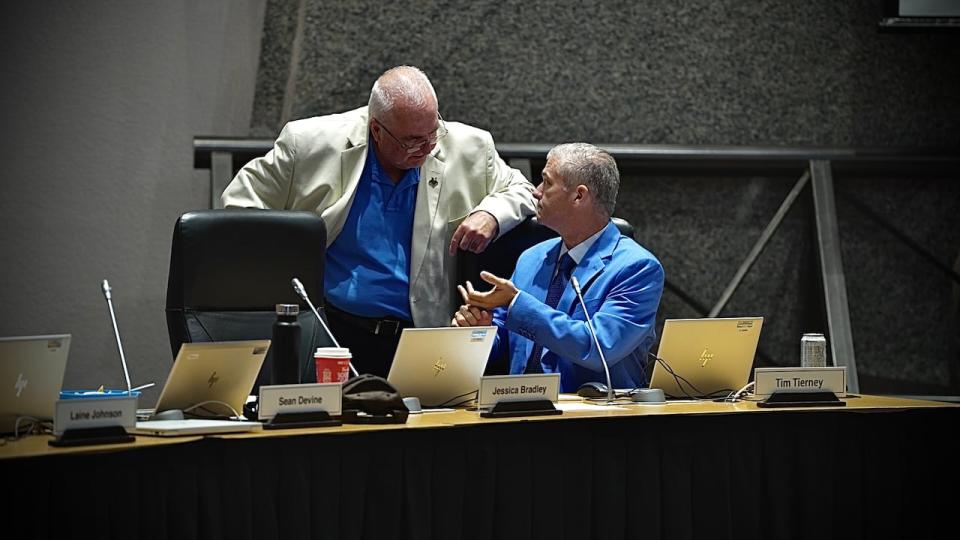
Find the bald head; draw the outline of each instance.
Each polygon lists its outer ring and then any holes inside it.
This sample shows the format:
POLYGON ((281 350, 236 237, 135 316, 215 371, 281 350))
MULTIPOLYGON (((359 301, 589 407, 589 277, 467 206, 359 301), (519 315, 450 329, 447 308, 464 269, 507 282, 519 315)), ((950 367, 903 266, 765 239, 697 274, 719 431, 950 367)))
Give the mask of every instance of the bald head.
POLYGON ((372 88, 369 100, 369 115, 379 120, 389 120, 397 110, 405 112, 416 112, 437 109, 437 98, 433 87, 426 75, 418 68, 411 66, 399 66, 390 69, 380 76, 372 88))

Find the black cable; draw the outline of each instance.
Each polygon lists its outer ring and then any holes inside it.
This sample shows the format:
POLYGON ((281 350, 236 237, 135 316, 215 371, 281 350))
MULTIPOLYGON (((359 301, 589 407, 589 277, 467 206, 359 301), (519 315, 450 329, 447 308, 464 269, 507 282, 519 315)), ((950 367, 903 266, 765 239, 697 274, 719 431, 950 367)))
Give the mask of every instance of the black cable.
MULTIPOLYGON (((655 354, 648 352, 648 355, 661 365, 674 379, 679 389, 685 394, 688 399, 699 399, 698 397, 690 394, 684 387, 682 383, 686 383, 691 388, 698 394, 704 395, 698 388, 681 375, 677 374, 667 362, 655 354)), ((671 395, 667 397, 678 398, 680 396, 673 396, 671 395)))
MULTIPOLYGON (((726 400, 735 390, 731 389, 723 389, 708 393, 704 393, 688 380, 681 375, 675 372, 671 366, 663 359, 652 353, 648 352, 648 356, 660 364, 674 379, 679 389, 685 394, 684 398, 699 401, 711 401, 724 395, 726 400), (693 395, 685 389, 684 384, 690 387, 697 395, 693 395)), ((682 397, 667 394, 666 397, 677 399, 682 397)))
POLYGON ((475 400, 479 390, 472 390, 460 395, 454 396, 442 403, 437 406, 437 408, 448 407, 455 407, 459 404, 468 403, 471 401, 475 400), (475 396, 466 400, 461 399, 471 395, 475 396), (455 401, 457 402, 453 405, 449 405, 450 403, 455 401), (460 401, 456 401, 457 400, 462 400, 460 401))

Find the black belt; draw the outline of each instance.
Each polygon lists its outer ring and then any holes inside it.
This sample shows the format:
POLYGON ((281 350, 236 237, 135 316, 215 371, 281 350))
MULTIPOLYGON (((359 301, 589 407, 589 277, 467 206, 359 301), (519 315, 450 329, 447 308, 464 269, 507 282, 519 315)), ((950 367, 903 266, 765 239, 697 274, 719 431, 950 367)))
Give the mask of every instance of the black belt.
POLYGON ((337 317, 352 325, 363 329, 374 335, 383 336, 395 336, 401 332, 403 328, 410 328, 414 326, 412 322, 389 317, 387 318, 369 318, 355 315, 338 308, 327 301, 325 308, 328 312, 337 317))

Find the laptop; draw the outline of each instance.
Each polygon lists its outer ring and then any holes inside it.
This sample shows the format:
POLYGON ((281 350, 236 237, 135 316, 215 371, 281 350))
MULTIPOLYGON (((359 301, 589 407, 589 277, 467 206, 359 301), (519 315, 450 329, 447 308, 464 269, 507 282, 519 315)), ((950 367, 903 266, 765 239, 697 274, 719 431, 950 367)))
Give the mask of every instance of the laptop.
POLYGON ((472 327, 408 328, 403 330, 387 380, 403 397, 417 397, 424 407, 452 407, 468 405, 476 400, 480 379, 483 375, 496 333, 496 327, 472 327))
POLYGON ((650 387, 662 389, 668 398, 681 399, 687 398, 724 397, 729 393, 739 390, 748 382, 763 322, 763 317, 738 318, 669 319, 665 321, 657 356, 666 363, 669 369, 660 362, 656 362, 651 376, 650 387))
POLYGON ((185 419, 183 420, 158 420, 138 421, 135 428, 128 429, 128 433, 153 436, 181 436, 220 433, 230 433, 256 431, 263 429, 261 422, 203 419, 185 419))
MULTIPOLYGON (((52 420, 54 416, 55 404, 59 397, 65 371, 71 338, 69 334, 0 338, 0 433, 14 433, 17 417, 29 417, 41 420, 52 420)), ((19 429, 24 430, 30 423, 22 420, 19 429)))
POLYGON ((180 410, 191 416, 214 417, 228 417, 242 414, 243 407, 253 386, 270 345, 270 340, 252 340, 248 341, 183 343, 162 390, 155 409, 157 413, 170 410, 180 410))

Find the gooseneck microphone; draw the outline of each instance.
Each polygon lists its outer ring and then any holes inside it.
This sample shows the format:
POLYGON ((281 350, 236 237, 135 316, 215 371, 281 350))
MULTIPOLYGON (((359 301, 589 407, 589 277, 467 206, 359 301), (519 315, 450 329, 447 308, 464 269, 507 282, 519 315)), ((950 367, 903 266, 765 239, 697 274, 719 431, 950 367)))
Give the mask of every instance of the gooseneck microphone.
POLYGON ((116 319, 114 309, 112 304, 111 287, 105 278, 101 285, 102 291, 108 305, 114 333, 122 364, 128 392, 127 396, 132 396, 132 392, 129 374, 121 341, 116 319))
MULTIPOLYGON (((294 290, 309 306, 319 322, 336 347, 340 348, 340 345, 323 319, 309 298, 304 287, 298 278, 294 277, 291 281, 294 290)), ((352 361, 348 363, 350 369, 355 377, 359 376, 359 374, 353 365, 352 361)))
POLYGON ((591 316, 586 307, 582 294, 578 280, 575 276, 571 276, 571 282, 581 305, 584 311, 588 328, 599 353, 606 376, 607 392, 607 403, 609 404, 614 402, 616 398, 612 384, 608 365, 601 347, 591 320, 591 316))

